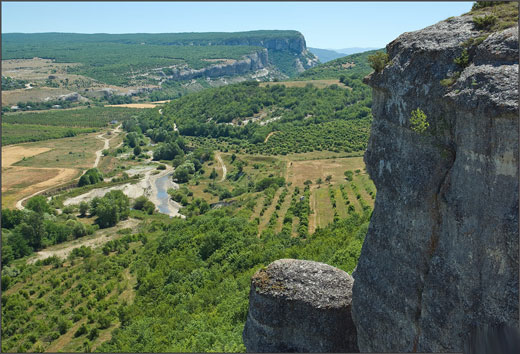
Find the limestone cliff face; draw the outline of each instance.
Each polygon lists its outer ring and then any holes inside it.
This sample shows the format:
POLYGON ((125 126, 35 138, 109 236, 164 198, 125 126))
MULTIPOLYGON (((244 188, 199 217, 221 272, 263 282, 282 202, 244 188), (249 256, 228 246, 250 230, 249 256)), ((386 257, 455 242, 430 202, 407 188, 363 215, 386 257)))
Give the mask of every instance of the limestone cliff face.
POLYGON ((238 60, 231 63, 223 64, 215 64, 198 70, 192 69, 174 69, 173 75, 169 76, 170 79, 183 80, 188 80, 200 77, 206 77, 215 78, 225 76, 231 76, 240 75, 253 72, 260 69, 265 68, 268 64, 268 52, 264 48, 264 50, 244 56, 241 60, 238 60))
POLYGON ((518 267, 518 27, 489 35, 483 42, 469 47, 469 65, 463 69, 454 63, 454 59, 462 55, 464 41, 484 35, 473 27, 472 16, 461 16, 444 21, 419 31, 404 34, 386 46, 391 62, 379 73, 373 73, 366 81, 373 89, 373 119, 372 131, 365 157, 368 171, 378 190, 374 211, 354 277, 352 316, 356 326, 360 351, 424 351, 428 352, 461 351, 468 332, 483 323, 518 325, 518 267), (417 133, 410 124, 411 111, 419 108, 425 112, 430 125, 425 133, 417 133), (452 75, 461 70, 460 76, 452 86, 441 85, 440 81, 452 75))
POLYGON ((227 45, 235 45, 258 46, 263 47, 269 50, 287 50, 297 54, 301 54, 307 49, 305 40, 303 34, 298 36, 271 38, 262 39, 260 38, 250 38, 232 39, 223 41, 222 44, 227 45))

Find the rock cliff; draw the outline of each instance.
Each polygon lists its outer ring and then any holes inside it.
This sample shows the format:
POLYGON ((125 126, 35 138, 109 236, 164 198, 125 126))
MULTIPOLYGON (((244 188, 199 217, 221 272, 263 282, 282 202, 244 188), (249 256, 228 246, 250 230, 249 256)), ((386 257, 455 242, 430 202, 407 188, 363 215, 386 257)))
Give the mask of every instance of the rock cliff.
POLYGON ((268 52, 264 48, 264 50, 244 56, 243 59, 224 64, 217 64, 204 68, 196 70, 194 69, 173 69, 173 75, 167 77, 171 79, 182 80, 188 80, 200 77, 208 77, 213 78, 225 76, 231 76, 240 75, 253 72, 260 69, 265 68, 268 64, 268 52))
POLYGON ((483 325, 518 325, 518 271, 519 267, 518 206, 518 26, 490 34, 476 29, 471 14, 449 19, 419 31, 404 34, 386 46, 390 61, 382 71, 374 73, 365 80, 373 89, 373 122, 371 135, 365 157, 367 169, 378 190, 374 211, 354 277, 352 314, 357 330, 359 350, 364 351, 408 351, 431 352, 462 351, 468 332, 483 325), (425 113, 429 127, 422 133, 410 123, 411 112, 418 108, 425 113))
POLYGON ((356 331, 351 318, 351 291, 353 280, 346 272, 322 263, 290 259, 282 259, 272 263, 265 269, 260 270, 252 277, 249 310, 243 334, 243 340, 249 352, 357 352, 356 331))

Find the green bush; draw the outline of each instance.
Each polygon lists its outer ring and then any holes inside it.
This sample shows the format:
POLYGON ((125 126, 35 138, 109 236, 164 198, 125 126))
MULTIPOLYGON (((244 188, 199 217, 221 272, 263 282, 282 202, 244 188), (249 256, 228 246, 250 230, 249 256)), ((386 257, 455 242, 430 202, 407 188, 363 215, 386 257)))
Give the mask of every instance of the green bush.
POLYGON ((476 28, 480 30, 487 29, 488 29, 492 26, 497 23, 498 18, 494 15, 486 15, 478 17, 473 17, 473 22, 476 28))
POLYGON ((501 4, 507 3, 507 1, 476 1, 473 5, 471 11, 483 8, 495 6, 501 4))
POLYGON ((376 52, 374 55, 368 56, 368 60, 371 67, 378 73, 382 71, 386 65, 390 62, 388 54, 383 52, 376 52))
POLYGON ((426 131, 429 126, 426 115, 421 109, 417 108, 417 109, 411 112, 410 122, 412 130, 420 134, 422 134, 426 131))
POLYGON ((103 181, 103 177, 100 171, 96 168, 92 168, 92 169, 87 170, 85 174, 81 176, 80 181, 79 179, 78 186, 80 187, 86 185, 95 184, 100 182, 103 181))
POLYGON ((466 68, 469 64, 469 55, 467 49, 465 48, 462 52, 460 56, 454 59, 454 63, 463 69, 464 68, 466 68))
POLYGON ((88 328, 84 322, 78 329, 73 336, 78 337, 87 333, 88 332, 88 328))

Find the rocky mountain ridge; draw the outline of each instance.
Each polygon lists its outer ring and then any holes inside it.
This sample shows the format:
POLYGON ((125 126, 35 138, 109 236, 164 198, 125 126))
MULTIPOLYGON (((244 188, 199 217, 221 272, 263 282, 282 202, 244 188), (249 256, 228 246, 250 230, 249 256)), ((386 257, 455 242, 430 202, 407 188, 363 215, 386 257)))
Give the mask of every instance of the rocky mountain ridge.
POLYGON ((233 61, 229 63, 217 64, 197 70, 188 68, 181 69, 174 68, 172 75, 166 75, 162 74, 166 79, 181 80, 188 80, 201 77, 217 78, 224 76, 230 76, 241 75, 262 69, 268 66, 268 52, 266 48, 264 50, 244 56, 242 60, 233 61))

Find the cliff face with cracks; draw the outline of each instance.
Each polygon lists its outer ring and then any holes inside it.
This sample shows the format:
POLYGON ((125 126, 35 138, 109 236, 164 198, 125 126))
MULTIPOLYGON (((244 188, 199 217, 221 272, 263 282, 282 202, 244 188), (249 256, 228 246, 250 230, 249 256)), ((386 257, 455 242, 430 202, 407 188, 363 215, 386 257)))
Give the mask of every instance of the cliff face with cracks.
POLYGON ((416 32, 405 33, 387 46, 390 62, 381 73, 373 73, 366 81, 373 89, 373 119, 372 131, 365 157, 367 169, 378 190, 373 215, 354 277, 352 315, 356 326, 360 351, 461 351, 468 331, 483 324, 518 324, 518 66, 518 27, 496 32, 481 41, 483 33, 475 28, 471 14, 450 19, 416 32), (411 111, 418 108, 426 114, 429 127, 423 134, 412 129, 410 121, 411 111), (468 44, 469 64, 462 68, 454 63, 468 44), (440 81, 451 76, 455 77, 451 86, 440 81))
POLYGON ((198 70, 192 69, 173 69, 173 75, 169 76, 170 79, 188 80, 200 77, 206 77, 215 78, 225 76, 234 76, 252 72, 264 68, 268 65, 268 52, 264 48, 264 50, 244 56, 241 60, 238 60, 231 63, 223 64, 216 64, 198 70))

